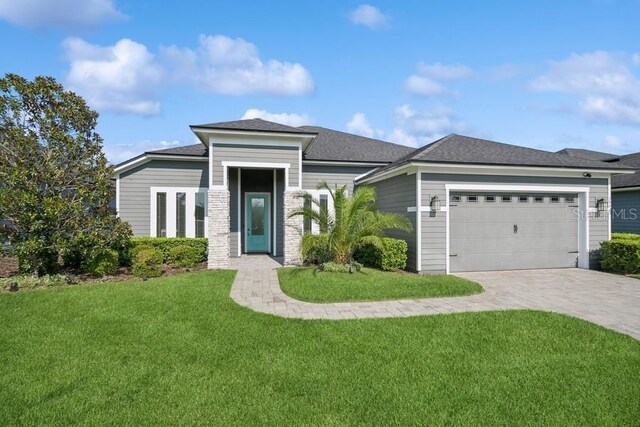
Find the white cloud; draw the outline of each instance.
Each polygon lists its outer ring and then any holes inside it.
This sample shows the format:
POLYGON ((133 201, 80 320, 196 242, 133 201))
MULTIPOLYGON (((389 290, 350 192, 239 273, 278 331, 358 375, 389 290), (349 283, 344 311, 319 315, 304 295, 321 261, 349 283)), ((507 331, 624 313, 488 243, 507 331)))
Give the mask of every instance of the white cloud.
POLYGON ((517 64, 508 63, 490 67, 488 70, 488 76, 493 80, 505 80, 513 78, 523 73, 524 67, 517 64))
POLYGON ((626 147, 626 143, 620 138, 616 136, 612 135, 606 135, 604 138, 605 146, 609 149, 616 150, 620 150, 625 148, 626 147))
POLYGON ((408 77, 405 82, 405 89, 409 92, 416 95, 427 96, 448 93, 451 91, 442 83, 446 81, 460 80, 468 78, 472 75, 472 70, 468 67, 460 64, 450 65, 445 65, 440 63, 428 64, 421 61, 416 68, 416 73, 408 77))
POLYGON ((116 164, 128 160, 145 152, 181 146, 185 144, 183 142, 176 140, 165 140, 159 141, 144 140, 125 144, 105 144, 104 148, 105 154, 109 162, 116 164))
POLYGON ((280 61, 271 59, 264 62, 260 59, 258 50, 255 45, 240 38, 232 38, 222 35, 207 36, 201 35, 196 49, 171 46, 162 48, 163 56, 172 69, 172 74, 176 80, 190 82, 202 89, 221 94, 228 95, 262 94, 285 95, 299 95, 314 92, 314 82, 309 71, 300 64, 280 61))
POLYGON ((377 8, 368 4, 362 4, 350 13, 350 19, 353 24, 365 26, 371 29, 379 29, 387 27, 389 24, 389 18, 386 16, 377 8))
POLYGON ((355 113, 351 120, 347 123, 346 128, 348 132, 370 138, 384 138, 384 132, 378 129, 374 129, 373 127, 367 119, 364 113, 359 112, 355 113))
POLYGON ((263 110, 252 108, 247 110, 241 118, 242 119, 251 119, 258 118, 290 126, 296 127, 313 124, 313 120, 309 116, 292 113, 273 113, 263 110))
POLYGON ((588 120, 595 121, 640 126, 640 79, 631 70, 630 65, 635 59, 619 54, 613 54, 602 50, 589 53, 581 54, 572 54, 564 60, 550 62, 548 71, 531 82, 531 86, 534 90, 542 92, 556 92, 577 96, 580 100, 576 110, 588 120))
POLYGON ((418 147, 434 141, 450 133, 463 132, 468 129, 467 124, 461 120, 449 109, 443 106, 436 106, 423 110, 417 110, 406 104, 396 108, 394 114, 394 128, 389 132, 377 129, 368 121, 364 113, 356 113, 346 127, 346 131, 360 135, 375 138, 413 147, 418 147))
POLYGON ((92 28, 104 22, 121 20, 127 17, 115 7, 113 0, 0 0, 0 17, 13 24, 32 27, 46 27, 50 26, 71 29, 82 28, 92 28))
POLYGON ((122 39, 112 46, 104 47, 90 44, 79 38, 68 38, 63 43, 63 47, 70 62, 70 69, 66 79, 68 87, 75 91, 86 99, 90 106, 100 111, 112 111, 145 115, 151 115, 160 113, 160 105, 155 96, 155 89, 162 79, 162 71, 152 55, 145 46, 128 39, 122 39))

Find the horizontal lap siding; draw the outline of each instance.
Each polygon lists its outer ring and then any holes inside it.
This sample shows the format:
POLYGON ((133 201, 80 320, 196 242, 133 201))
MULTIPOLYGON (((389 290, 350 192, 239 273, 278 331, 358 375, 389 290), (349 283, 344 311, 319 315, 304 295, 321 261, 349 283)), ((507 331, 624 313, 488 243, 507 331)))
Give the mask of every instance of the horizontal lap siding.
POLYGON ((299 187, 299 147, 280 147, 270 146, 248 145, 215 144, 212 146, 213 166, 213 185, 223 185, 223 171, 222 162, 247 162, 270 163, 285 163, 289 164, 289 185, 293 187, 299 187))
POLYGON ((407 212, 407 208, 416 205, 416 175, 401 175, 371 184, 376 189, 377 195, 376 205, 381 211, 395 213, 406 217, 410 222, 413 228, 412 232, 408 233, 396 230, 390 230, 387 234, 391 237, 402 239, 407 241, 408 247, 408 257, 407 268, 416 271, 416 212, 407 212))
MULTIPOLYGON (((431 197, 438 196, 444 206, 448 205, 445 194, 445 184, 449 183, 488 184, 510 184, 562 186, 572 185, 590 188, 589 207, 595 208, 597 198, 607 198, 608 188, 608 180, 599 178, 545 177, 494 175, 448 174, 422 173, 422 206, 428 206, 431 197)), ((424 272, 443 272, 446 268, 446 227, 445 212, 430 213, 425 211, 422 215, 422 268, 424 272)), ((608 225, 606 216, 598 217, 594 214, 590 214, 589 225, 589 243, 590 251, 596 251, 600 246, 600 241, 608 239, 608 225)))
POLYGON ((314 190, 321 182, 326 181, 332 189, 336 185, 341 186, 345 186, 351 195, 354 188, 354 179, 358 176, 370 171, 371 167, 328 166, 321 165, 303 165, 302 189, 307 190, 314 190))
POLYGON ((207 161, 176 161, 154 160, 120 174, 120 199, 119 214, 120 218, 129 223, 135 236, 150 236, 150 187, 185 187, 208 188, 207 161))
POLYGON ((612 199, 611 203, 612 213, 612 232, 640 233, 640 190, 634 191, 624 191, 612 193, 612 199))

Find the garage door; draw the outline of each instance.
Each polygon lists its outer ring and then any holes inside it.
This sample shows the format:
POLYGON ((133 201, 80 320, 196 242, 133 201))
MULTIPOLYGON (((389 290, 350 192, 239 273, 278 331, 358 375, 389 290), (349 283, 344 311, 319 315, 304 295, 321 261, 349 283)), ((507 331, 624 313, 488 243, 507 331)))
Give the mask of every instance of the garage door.
POLYGON ((521 194, 455 192, 450 195, 450 272, 573 267, 577 266, 578 248, 578 217, 577 213, 578 198, 577 194, 521 194))

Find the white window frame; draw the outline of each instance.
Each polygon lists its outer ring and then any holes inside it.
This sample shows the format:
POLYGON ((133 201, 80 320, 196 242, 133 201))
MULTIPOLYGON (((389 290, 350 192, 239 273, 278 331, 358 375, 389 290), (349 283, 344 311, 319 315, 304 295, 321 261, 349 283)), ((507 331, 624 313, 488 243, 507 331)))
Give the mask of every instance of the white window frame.
MULTIPOLYGON (((156 198, 158 193, 166 193, 166 215, 167 224, 166 237, 176 237, 176 209, 175 202, 177 193, 186 193, 186 222, 185 237, 194 238, 196 230, 195 219, 195 209, 196 193, 208 193, 208 189, 199 187, 150 187, 150 224, 149 237, 162 237, 157 235, 157 206, 156 198)), ((208 197, 205 197, 207 204, 205 208, 204 227, 204 232, 205 238, 208 237, 208 197)))
MULTIPOLYGON (((327 208, 329 213, 335 215, 335 211, 334 202, 329 190, 325 189, 315 189, 311 190, 303 190, 303 192, 311 195, 313 199, 319 202, 321 195, 327 195, 327 208)), ((320 229, 318 221, 312 221, 311 226, 311 234, 320 234, 320 229)), ((317 212, 319 208, 318 204, 312 203, 312 208, 317 212)))

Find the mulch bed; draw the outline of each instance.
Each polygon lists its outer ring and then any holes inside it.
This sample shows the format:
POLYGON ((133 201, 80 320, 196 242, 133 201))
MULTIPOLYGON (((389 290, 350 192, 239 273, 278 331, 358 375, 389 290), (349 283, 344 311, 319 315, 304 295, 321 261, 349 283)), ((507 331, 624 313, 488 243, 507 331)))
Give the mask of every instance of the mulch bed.
POLYGON ((0 256, 0 278, 5 277, 9 277, 14 275, 18 273, 18 263, 17 258, 14 257, 0 256))

